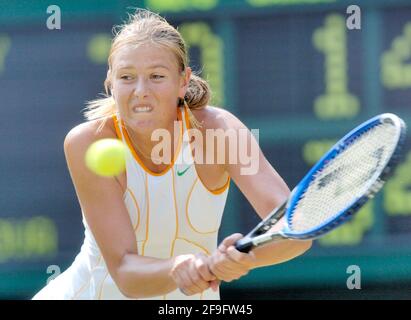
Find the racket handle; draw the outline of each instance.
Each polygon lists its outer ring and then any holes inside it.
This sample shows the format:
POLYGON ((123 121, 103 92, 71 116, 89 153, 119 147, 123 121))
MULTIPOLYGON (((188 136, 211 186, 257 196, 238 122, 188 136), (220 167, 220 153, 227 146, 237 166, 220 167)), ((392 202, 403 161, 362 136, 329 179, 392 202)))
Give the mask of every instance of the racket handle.
POLYGON ((249 253, 247 252, 251 251, 254 246, 253 242, 248 238, 243 238, 239 240, 235 243, 235 248, 239 251, 245 253, 249 253))

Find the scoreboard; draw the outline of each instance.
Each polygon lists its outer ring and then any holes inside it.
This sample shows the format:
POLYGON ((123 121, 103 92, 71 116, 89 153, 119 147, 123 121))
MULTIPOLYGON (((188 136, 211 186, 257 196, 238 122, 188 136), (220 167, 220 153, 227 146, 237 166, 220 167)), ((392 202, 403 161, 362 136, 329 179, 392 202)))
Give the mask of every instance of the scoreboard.
MULTIPOLYGON (((0 13, 0 74, 1 110, 0 143, 2 147, 0 192, 0 296, 29 296, 44 285, 54 270, 64 270, 79 252, 83 237, 81 214, 64 159, 63 140, 70 128, 82 121, 81 111, 87 101, 95 98, 103 89, 112 26, 122 22, 129 7, 147 7, 161 13, 180 30, 189 47, 190 66, 210 82, 213 93, 213 104, 227 108, 236 115, 251 129, 258 129, 260 145, 268 160, 292 188, 331 145, 354 126, 379 113, 392 112, 402 117, 410 127, 411 120, 411 3, 400 0, 385 1, 305 0, 218 0, 74 1, 54 1, 61 9, 61 30, 48 30, 46 24, 48 3, 44 1, 19 1, 19 5, 0 0, 3 9, 0 13), (347 7, 355 3, 361 10, 361 28, 350 30, 347 26, 347 7)), ((258 269, 238 281, 225 285, 239 289, 264 286, 272 289, 305 286, 346 286, 347 269, 354 264, 360 268, 364 286, 398 281, 411 283, 411 140, 407 137, 404 160, 393 177, 375 199, 368 204, 347 224, 316 241, 312 249, 302 257, 280 265, 258 269)), ((259 219, 236 187, 232 184, 220 235, 220 239, 233 232, 247 232, 259 219)))

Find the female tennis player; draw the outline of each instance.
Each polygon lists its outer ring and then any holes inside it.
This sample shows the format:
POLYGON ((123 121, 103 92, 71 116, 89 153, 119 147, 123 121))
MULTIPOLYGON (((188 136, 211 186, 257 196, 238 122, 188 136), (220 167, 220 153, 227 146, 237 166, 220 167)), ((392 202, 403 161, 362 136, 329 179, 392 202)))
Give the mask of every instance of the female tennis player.
POLYGON ((218 282, 236 280, 254 268, 285 262, 304 253, 311 245, 310 241, 283 241, 258 248, 247 254, 237 251, 232 244, 242 236, 238 234, 230 235, 218 246, 217 237, 231 179, 237 185, 261 218, 286 199, 289 194, 288 187, 262 154, 253 136, 243 123, 229 112, 209 105, 210 91, 207 82, 192 73, 188 64, 187 51, 180 33, 159 15, 139 9, 114 37, 108 60, 108 72, 105 82, 107 97, 91 102, 86 113, 87 121, 72 129, 65 138, 64 148, 68 166, 82 210, 85 229, 85 238, 80 252, 71 266, 35 295, 34 299, 219 299, 218 282), (104 138, 122 139, 127 145, 126 172, 114 178, 107 178, 96 175, 87 168, 84 160, 87 149, 91 143, 104 138), (221 147, 212 147, 206 132, 245 132, 248 150, 257 150, 248 164, 241 161, 239 152, 228 143, 221 147), (169 145, 156 154, 159 143, 158 132, 169 134, 169 145), (256 172, 244 174, 251 168, 256 172), (224 154, 224 161, 217 161, 224 154))

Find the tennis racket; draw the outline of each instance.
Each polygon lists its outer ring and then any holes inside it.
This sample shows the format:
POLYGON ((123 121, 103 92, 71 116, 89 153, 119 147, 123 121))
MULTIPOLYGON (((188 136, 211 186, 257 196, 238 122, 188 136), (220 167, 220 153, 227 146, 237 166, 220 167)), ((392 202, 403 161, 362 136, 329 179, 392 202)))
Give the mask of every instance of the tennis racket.
POLYGON ((235 245, 236 249, 242 252, 248 252, 254 248, 275 240, 284 239, 293 239, 302 240, 319 238, 347 221, 370 199, 378 192, 389 177, 400 160, 401 150, 404 144, 406 127, 403 121, 397 115, 386 113, 374 117, 355 128, 334 145, 312 168, 293 190, 288 198, 282 205, 275 209, 250 232, 243 238, 237 241, 235 245), (284 223, 280 231, 275 232, 269 231, 285 214, 284 223))

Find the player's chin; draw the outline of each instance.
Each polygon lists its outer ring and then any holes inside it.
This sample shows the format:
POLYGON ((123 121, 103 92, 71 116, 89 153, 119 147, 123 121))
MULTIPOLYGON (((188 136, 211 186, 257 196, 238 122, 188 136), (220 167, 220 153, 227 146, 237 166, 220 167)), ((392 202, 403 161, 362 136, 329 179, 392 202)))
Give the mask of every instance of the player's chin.
POLYGON ((139 131, 142 130, 147 130, 155 128, 156 120, 151 117, 144 117, 134 116, 129 122, 131 123, 133 128, 139 131))

